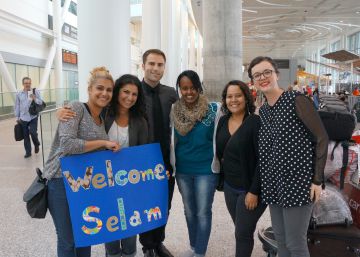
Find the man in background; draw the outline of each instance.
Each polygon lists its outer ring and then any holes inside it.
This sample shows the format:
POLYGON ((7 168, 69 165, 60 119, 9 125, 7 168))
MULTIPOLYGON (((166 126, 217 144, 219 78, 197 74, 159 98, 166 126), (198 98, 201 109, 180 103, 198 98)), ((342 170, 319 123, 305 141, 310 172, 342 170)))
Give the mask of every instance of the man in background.
POLYGON ((31 87, 31 78, 27 77, 22 78, 23 90, 17 93, 16 96, 14 111, 15 109, 15 115, 17 122, 21 124, 23 129, 25 154, 23 158, 29 158, 32 154, 32 149, 30 139, 30 135, 35 148, 35 153, 38 153, 40 144, 38 137, 37 129, 38 123, 38 115, 30 115, 29 110, 30 105, 33 100, 38 104, 42 104, 42 99, 41 99, 39 91, 35 89, 35 95, 31 87))

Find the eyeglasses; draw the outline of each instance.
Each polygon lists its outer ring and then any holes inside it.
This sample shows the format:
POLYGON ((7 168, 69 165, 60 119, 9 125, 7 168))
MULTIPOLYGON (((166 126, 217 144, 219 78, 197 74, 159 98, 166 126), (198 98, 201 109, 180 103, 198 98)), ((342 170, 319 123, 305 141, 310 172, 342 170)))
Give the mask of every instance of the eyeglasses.
POLYGON ((261 73, 258 72, 253 74, 253 76, 252 74, 253 80, 258 81, 261 79, 261 76, 265 77, 263 78, 267 78, 271 77, 271 76, 274 71, 272 70, 267 70, 269 69, 265 70, 261 73))

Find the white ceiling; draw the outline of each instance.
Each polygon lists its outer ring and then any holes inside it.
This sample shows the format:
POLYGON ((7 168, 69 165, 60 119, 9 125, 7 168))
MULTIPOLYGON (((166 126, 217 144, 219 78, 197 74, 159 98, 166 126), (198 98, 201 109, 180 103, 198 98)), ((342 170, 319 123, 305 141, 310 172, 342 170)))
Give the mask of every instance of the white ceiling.
MULTIPOLYGON (((316 48, 325 46, 325 44, 331 42, 342 34, 346 35, 355 31, 360 31, 360 0, 283 0, 243 0, 243 9, 242 13, 243 17, 243 41, 244 63, 248 62, 256 55, 267 55, 276 58, 292 58, 303 59, 316 48)), ((194 15, 200 31, 202 27, 202 2, 207 0, 192 0, 194 15)))

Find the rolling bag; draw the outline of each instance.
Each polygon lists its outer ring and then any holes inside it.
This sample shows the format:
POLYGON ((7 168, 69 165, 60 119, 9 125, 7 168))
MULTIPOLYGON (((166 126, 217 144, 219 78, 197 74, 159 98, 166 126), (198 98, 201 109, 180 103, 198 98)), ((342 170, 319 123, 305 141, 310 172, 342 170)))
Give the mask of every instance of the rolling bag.
MULTIPOLYGON (((333 225, 335 226, 327 226, 316 228, 318 229, 308 231, 308 244, 310 255, 312 257, 360 257, 360 230, 356 226, 352 225, 347 227, 345 226, 333 225)), ((258 236, 263 245, 263 249, 266 253, 268 257, 276 257, 277 251, 277 244, 271 227, 264 229, 258 231, 258 236)))
MULTIPOLYGON (((346 202, 350 208, 352 217, 349 217, 349 207, 345 211, 343 199, 337 194, 339 191, 333 187, 327 186, 328 189, 334 189, 327 196, 335 199, 323 199, 326 203, 331 201, 333 204, 326 204, 326 207, 315 211, 317 213, 316 217, 315 224, 310 220, 308 234, 308 245, 311 257, 360 257, 360 187, 352 184, 345 183, 344 190, 342 191, 346 202), (327 211, 331 210, 331 215, 323 215, 327 211), (327 223, 337 223, 337 225, 329 224, 327 223), (351 224, 351 218, 354 224, 351 224), (334 208, 338 206, 341 208, 334 208)), ((277 251, 277 243, 271 227, 258 230, 258 236, 267 255, 267 257, 276 257, 277 251)))
POLYGON ((332 226, 320 227, 314 230, 309 229, 308 234, 308 244, 311 257, 360 257, 360 230, 354 225, 350 225, 349 227, 343 226, 332 226))

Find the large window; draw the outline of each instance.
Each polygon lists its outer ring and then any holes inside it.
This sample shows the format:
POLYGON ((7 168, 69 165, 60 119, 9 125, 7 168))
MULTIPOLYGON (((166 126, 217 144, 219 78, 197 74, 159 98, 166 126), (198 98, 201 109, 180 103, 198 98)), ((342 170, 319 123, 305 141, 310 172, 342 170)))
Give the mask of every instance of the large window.
POLYGON ((360 31, 358 32, 353 34, 349 36, 348 35, 347 45, 347 49, 352 52, 360 54, 360 31))
POLYGON ((331 44, 331 52, 334 52, 340 50, 340 44, 341 44, 340 40, 337 41, 331 44))
MULTIPOLYGON (((22 81, 22 77, 30 77, 32 81, 32 87, 38 88, 44 101, 48 103, 54 103, 58 100, 64 101, 65 100, 78 100, 78 75, 77 71, 63 71, 63 84, 60 88, 55 86, 55 82, 54 69, 51 70, 50 77, 43 89, 39 88, 40 81, 42 77, 44 72, 44 68, 40 67, 18 64, 10 63, 6 63, 7 68, 10 74, 11 79, 14 81, 17 91, 23 90, 22 81), (57 95, 62 95, 62 98, 57 97, 57 95)), ((12 108, 14 105, 14 97, 15 93, 6 83, 2 77, 0 77, 0 115, 4 114, 13 113, 12 108)))
MULTIPOLYGON (((73 14, 77 16, 77 4, 75 2, 71 1, 69 7, 68 11, 73 14)), ((61 7, 63 7, 65 2, 65 0, 61 0, 61 7)), ((49 0, 51 1, 53 0, 49 0)))
MULTIPOLYGON (((320 63, 327 63, 328 61, 328 59, 327 59, 323 57, 322 57, 325 53, 326 55, 326 48, 324 48, 320 50, 320 63)), ((320 65, 320 74, 326 74, 327 72, 327 70, 325 66, 324 65, 320 65)))
POLYGON ((24 77, 28 77, 28 67, 25 65, 16 64, 16 69, 15 73, 16 81, 17 88, 18 90, 22 90, 23 88, 22 84, 22 80, 24 77))

